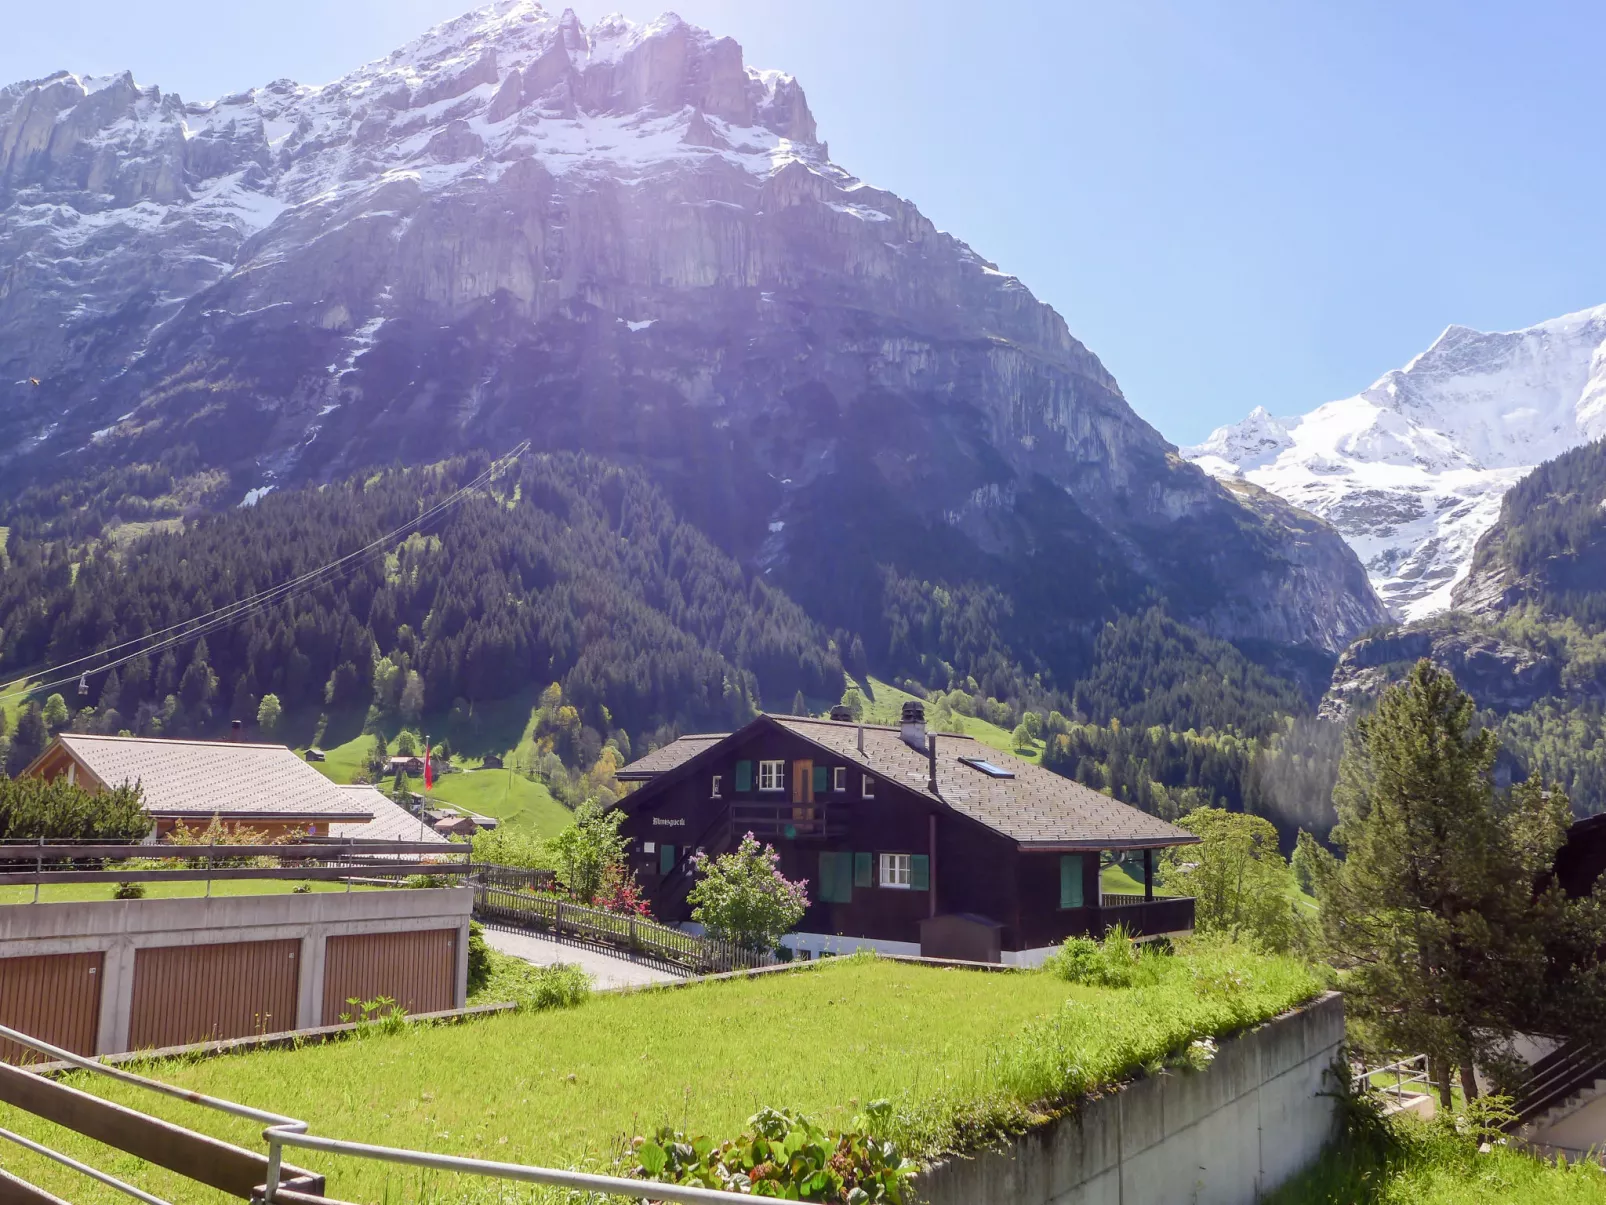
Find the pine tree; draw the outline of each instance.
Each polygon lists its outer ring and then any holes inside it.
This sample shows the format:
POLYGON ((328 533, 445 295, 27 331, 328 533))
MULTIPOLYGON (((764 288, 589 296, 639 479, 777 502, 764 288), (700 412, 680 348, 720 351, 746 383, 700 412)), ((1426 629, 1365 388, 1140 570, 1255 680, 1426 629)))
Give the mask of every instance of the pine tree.
POLYGON ((1458 1066, 1468 1099, 1478 1095, 1473 1067, 1506 1067, 1514 1034, 1548 1009, 1546 938, 1567 920, 1569 906, 1555 886, 1536 894, 1535 885, 1553 860, 1571 814, 1564 796, 1533 783, 1498 800, 1491 775, 1498 747, 1492 732, 1474 729, 1475 705, 1450 676, 1423 659, 1405 681, 1386 692, 1373 715, 1359 721, 1341 763, 1334 839, 1346 856, 1340 864, 1315 860, 1324 942, 1342 977, 1351 1012, 1372 1042, 1389 1051, 1426 1052, 1436 1067, 1441 1099, 1449 1105, 1449 1068, 1458 1066))

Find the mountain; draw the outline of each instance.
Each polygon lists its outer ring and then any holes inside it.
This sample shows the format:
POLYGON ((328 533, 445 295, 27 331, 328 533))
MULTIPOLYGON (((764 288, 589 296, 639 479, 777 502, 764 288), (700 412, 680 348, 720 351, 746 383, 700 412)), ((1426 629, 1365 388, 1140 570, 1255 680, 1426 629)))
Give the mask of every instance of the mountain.
POLYGON ((52 76, 0 90, 0 473, 16 512, 62 507, 63 485, 113 522, 230 506, 302 483, 340 480, 372 464, 415 463, 531 439, 538 450, 574 450, 641 467, 685 518, 831 628, 863 633, 874 658, 897 656, 929 679, 980 674, 1007 662, 1067 683, 1085 666, 1105 620, 1163 600, 1173 617, 1230 640, 1331 651, 1386 616, 1355 558, 1331 530, 1269 496, 1242 499, 1201 473, 1133 412, 1112 376, 1048 305, 914 208, 833 163, 796 80, 745 66, 740 46, 667 15, 645 26, 610 17, 590 27, 522 0, 502 0, 324 86, 279 81, 202 105, 121 77, 52 76), (956 598, 992 628, 985 637, 945 616, 956 598))
POLYGON ((1400 619, 1418 619, 1446 608, 1469 569, 1478 539, 1496 522, 1504 495, 1539 463, 1606 433, 1606 305, 1512 332, 1487 333, 1451 325, 1429 349, 1354 397, 1328 403, 1300 417, 1276 418, 1260 407, 1239 423, 1218 429, 1203 444, 1183 450, 1186 457, 1221 479, 1245 479, 1330 522, 1358 553, 1380 595, 1400 619))

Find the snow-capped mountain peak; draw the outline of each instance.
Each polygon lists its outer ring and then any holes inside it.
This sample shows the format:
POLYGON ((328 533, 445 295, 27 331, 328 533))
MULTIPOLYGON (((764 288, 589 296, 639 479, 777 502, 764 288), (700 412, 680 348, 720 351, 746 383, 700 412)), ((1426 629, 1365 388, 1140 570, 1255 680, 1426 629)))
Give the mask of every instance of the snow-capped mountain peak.
POLYGON ((1606 305, 1509 332, 1485 332, 1452 324, 1422 353, 1351 398, 1327 403, 1299 417, 1275 420, 1261 407, 1239 423, 1219 429, 1183 454, 1217 477, 1243 477, 1332 522, 1360 555, 1380 595, 1402 618, 1417 618, 1449 606, 1451 589, 1466 573, 1477 538, 1497 519, 1502 494, 1536 464, 1606 433, 1606 305))

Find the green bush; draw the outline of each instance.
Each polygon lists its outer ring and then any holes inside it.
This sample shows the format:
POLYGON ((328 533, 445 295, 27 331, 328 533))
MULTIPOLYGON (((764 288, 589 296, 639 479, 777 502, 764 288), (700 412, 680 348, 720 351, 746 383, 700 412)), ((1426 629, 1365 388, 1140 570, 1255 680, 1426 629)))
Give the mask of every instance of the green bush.
POLYGON ((633 1142, 634 1176, 678 1184, 798 1201, 901 1204, 911 1198, 909 1187, 918 1165, 902 1156, 895 1143, 879 1137, 892 1113, 888 1101, 873 1102, 848 1131, 829 1131, 790 1110, 762 1109, 749 1120, 749 1132, 717 1145, 707 1137, 693 1137, 666 1127, 633 1142))
POLYGON ((35 778, 0 778, 0 839, 86 840, 108 842, 137 842, 151 831, 152 821, 143 808, 139 785, 127 786, 94 794, 59 777, 51 781, 35 778))
POLYGON ((489 980, 492 972, 491 950, 484 936, 483 928, 479 922, 471 920, 468 945, 467 985, 469 993, 473 993, 484 987, 489 980))
POLYGON ((114 899, 120 900, 143 899, 146 894, 146 888, 144 884, 139 882, 118 882, 115 887, 112 894, 114 899))
POLYGON ((486 946, 485 953, 490 970, 477 988, 470 983, 469 1004, 515 1003, 521 1012, 577 1006, 590 996, 592 977, 577 965, 534 966, 514 957, 501 953, 486 946))
POLYGON ((1112 987, 1131 987, 1140 980, 1151 981, 1156 977, 1150 963, 1161 954, 1147 951, 1134 942, 1124 926, 1118 925, 1110 929, 1103 943, 1084 937, 1070 937, 1044 963, 1045 970, 1069 982, 1091 986, 1112 987))

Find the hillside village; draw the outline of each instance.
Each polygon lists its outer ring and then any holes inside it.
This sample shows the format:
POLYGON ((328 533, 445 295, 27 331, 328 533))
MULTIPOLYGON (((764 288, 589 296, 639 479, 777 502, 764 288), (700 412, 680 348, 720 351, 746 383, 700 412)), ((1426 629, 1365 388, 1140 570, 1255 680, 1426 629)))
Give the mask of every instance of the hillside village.
MULTIPOLYGON (((1593 1205, 1606 1195, 1606 441, 1598 441, 1606 309, 1492 333, 1459 325, 1365 391, 1288 419, 1261 408, 1188 448, 1165 439, 1054 307, 905 199, 835 160, 798 79, 748 65, 742 45, 672 14, 642 21, 494 0, 322 85, 278 80, 202 103, 134 76, 63 71, 0 88, 0 1202, 335 1205, 787 1199, 845 1205, 1593 1205)), ((1089 18, 1035 3, 1011 28, 1034 43, 1089 18)), ((962 90, 985 113, 1010 64, 987 60, 962 90)), ((761 19, 796 31, 819 14, 777 6, 761 19)), ((1195 344, 1172 322, 1163 372, 1195 344)), ((1057 141, 1083 118, 1049 105, 1057 141)), ((921 36, 953 37, 937 6, 921 36)))

